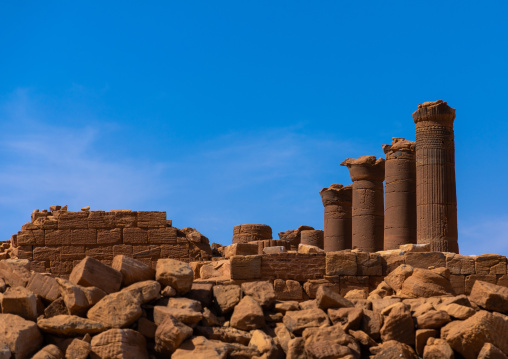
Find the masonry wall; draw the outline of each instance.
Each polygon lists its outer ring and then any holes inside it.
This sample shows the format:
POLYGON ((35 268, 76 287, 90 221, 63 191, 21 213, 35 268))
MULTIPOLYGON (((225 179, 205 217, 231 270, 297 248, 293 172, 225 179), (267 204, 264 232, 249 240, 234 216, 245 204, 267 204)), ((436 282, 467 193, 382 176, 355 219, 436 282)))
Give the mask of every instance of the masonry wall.
POLYGON ((286 253, 257 256, 235 256, 231 258, 231 278, 236 281, 249 280, 273 280, 296 281, 303 285, 307 283, 313 283, 332 282, 339 285, 342 295, 352 289, 364 289, 370 292, 383 280, 385 276, 400 265, 405 264, 418 268, 445 267, 449 269, 451 282, 456 294, 469 294, 476 279, 508 287, 507 258, 501 255, 489 254, 477 256, 469 256, 452 253, 432 252, 412 252, 404 253, 399 251, 374 253, 340 251, 323 254, 308 254, 286 253))
POLYGON ((172 258, 187 261, 206 259, 212 254, 206 237, 188 235, 172 226, 172 222, 166 219, 166 211, 132 211, 128 210, 102 211, 56 211, 32 212, 31 221, 22 226, 22 230, 12 237, 11 243, 15 250, 14 254, 20 259, 29 259, 33 270, 40 272, 49 272, 58 276, 67 276, 78 262, 86 256, 91 256, 109 265, 115 255, 126 255, 137 259, 153 267, 159 258, 172 258))

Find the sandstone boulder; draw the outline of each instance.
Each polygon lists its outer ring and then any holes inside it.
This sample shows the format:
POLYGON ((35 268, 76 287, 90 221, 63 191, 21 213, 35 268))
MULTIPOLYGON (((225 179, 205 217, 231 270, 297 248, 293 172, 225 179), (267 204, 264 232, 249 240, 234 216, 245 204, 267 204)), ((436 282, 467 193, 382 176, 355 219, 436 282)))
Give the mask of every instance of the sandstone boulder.
POLYGON ((318 287, 316 294, 316 298, 317 306, 321 309, 326 310, 330 308, 337 308, 354 307, 353 303, 348 300, 344 298, 338 293, 329 287, 325 286, 318 287))
POLYGON ((307 309, 309 310, 291 311, 286 312, 283 318, 283 322, 286 326, 293 334, 298 335, 302 333, 304 329, 308 328, 317 327, 324 327, 330 325, 328 317, 324 311, 320 309, 307 309))
POLYGON ((289 359, 307 359, 307 355, 305 351, 305 342, 304 338, 300 337, 295 337, 297 338, 291 339, 288 343, 288 349, 286 358, 289 359))
POLYGON ((87 342, 76 338, 72 340, 65 353, 65 358, 68 359, 86 359, 88 358, 91 351, 91 347, 90 343, 87 342))
POLYGON ((130 291, 124 292, 121 291, 107 295, 103 298, 88 311, 87 316, 89 319, 103 323, 106 327, 113 328, 124 328, 129 326, 135 322, 142 314, 141 303, 141 299, 139 293, 130 291))
POLYGON ((210 307, 212 303, 213 295, 213 284, 209 283, 193 283, 190 292, 186 296, 191 299, 196 300, 202 303, 202 305, 206 307, 210 307))
POLYGON ((96 287, 84 287, 73 283, 65 279, 57 278, 57 282, 59 286, 61 295, 70 314, 81 315, 85 314, 88 309, 94 305, 106 295, 106 292, 96 287))
POLYGON ((275 301, 275 292, 273 286, 270 282, 262 281, 256 282, 250 282, 242 283, 241 288, 245 295, 250 296, 260 304, 263 308, 268 309, 274 305, 275 301))
POLYGON ((5 259, 0 261, 0 278, 4 280, 6 284, 12 287, 18 286, 25 287, 30 279, 31 278, 30 265, 30 261, 26 259, 5 259))
POLYGON ((137 282, 152 280, 155 278, 155 272, 152 268, 145 264, 137 260, 127 256, 123 255, 118 255, 113 258, 112 268, 116 270, 122 274, 122 285, 127 286, 137 282))
POLYGON ((44 316, 45 318, 49 318, 58 315, 69 315, 70 313, 65 304, 64 298, 60 297, 58 299, 54 301, 50 304, 44 309, 44 316))
POLYGON ((245 243, 235 243, 224 248, 224 257, 227 259, 232 257, 236 255, 257 255, 258 253, 258 246, 257 244, 245 243))
POLYGON ((429 338, 423 352, 423 359, 432 359, 437 358, 450 359, 454 359, 454 354, 452 349, 446 341, 442 339, 436 338, 429 338))
POLYGON ((36 353, 32 358, 33 359, 64 359, 64 354, 57 346, 53 344, 49 344, 36 353))
POLYGON ((260 353, 261 357, 269 359, 276 359, 281 354, 278 347, 273 338, 268 335, 260 330, 253 330, 251 333, 252 337, 249 343, 249 347, 253 348, 260 353))
POLYGON ((330 326, 332 327, 315 328, 311 328, 304 330, 303 337, 305 340, 305 350, 308 356, 312 358, 359 358, 361 354, 361 348, 352 336, 346 334, 344 330, 337 326, 330 326))
POLYGON ((485 343, 480 352, 478 356, 478 359, 507 359, 508 357, 507 355, 502 352, 499 348, 490 343, 485 343))
POLYGON ((130 292, 134 295, 138 297, 141 303, 144 304, 152 301, 160 297, 160 292, 161 288, 160 283, 154 280, 147 280, 145 281, 141 281, 134 283, 127 287, 122 289, 121 292, 130 292))
POLYGON ((451 321, 451 319, 447 312, 440 310, 439 311, 435 310, 431 310, 424 314, 417 317, 416 318, 417 325, 419 329, 438 329, 451 321))
POLYGON ((492 313, 482 310, 464 321, 453 321, 449 323, 441 329, 441 338, 445 339, 452 349, 460 354, 466 359, 476 359, 485 343, 490 343, 496 346, 506 354, 508 351, 508 342, 506 339, 508 335, 508 317, 498 313, 492 313))
POLYGON ((469 297, 470 300, 479 306, 487 310, 500 312, 503 313, 508 313, 508 288, 493 284, 488 282, 482 281, 477 280, 474 284, 469 297))
POLYGON ((306 244, 302 244, 301 242, 298 246, 298 253, 304 254, 319 253, 325 253, 325 251, 317 246, 306 244))
MULTIPOLYGON (((408 345, 394 340, 389 340, 391 341, 383 342, 381 346, 376 347, 375 354, 372 358, 375 359, 394 359, 398 358, 411 359, 418 359, 418 357, 412 348, 408 345)), ((371 352, 373 351, 371 347, 371 352)))
POLYGON ((241 287, 237 285, 217 285, 213 287, 213 294, 216 302, 220 309, 223 314, 226 314, 233 311, 234 307, 240 302, 241 296, 241 287))
POLYGON ((171 308, 184 309, 189 309, 194 311, 201 312, 202 310, 202 306, 200 302, 195 300, 183 297, 179 297, 175 298, 170 298, 168 302, 167 307, 171 308))
POLYGON ((274 282, 274 288, 276 299, 280 301, 297 300, 303 300, 303 289, 301 285, 298 281, 292 280, 288 280, 276 279, 274 282))
POLYGON ((338 326, 347 331, 351 329, 355 330, 359 329, 362 321, 363 315, 363 309, 354 307, 350 307, 346 308, 332 309, 333 308, 328 309, 328 315, 333 324, 338 326))
POLYGON ((384 318, 384 323, 380 331, 382 341, 384 342, 394 340, 411 346, 415 344, 415 339, 414 324, 409 307, 403 303, 397 303, 384 309, 383 314, 387 314, 384 318))
POLYGON ((250 296, 247 295, 241 300, 237 306, 235 306, 230 322, 231 326, 238 329, 248 331, 261 328, 265 325, 265 321, 263 311, 259 303, 254 299, 250 296))
POLYGON ((405 280, 413 274, 414 268, 409 265, 402 264, 388 274, 383 280, 395 291, 401 290, 403 284, 405 280))
POLYGON ((35 321, 37 317, 37 303, 35 295, 29 290, 23 287, 9 287, 3 295, 0 296, 0 300, 2 312, 8 314, 13 314, 18 315, 23 318, 28 320, 35 321))
POLYGON ((451 304, 442 305, 438 306, 437 310, 441 310, 444 311, 451 317, 456 318, 454 319, 464 320, 470 317, 476 313, 476 311, 472 308, 467 306, 461 305, 454 303, 449 303, 451 304))
POLYGON ((415 268, 413 274, 404 281, 401 290, 401 295, 412 297, 430 297, 454 294, 450 281, 444 277, 430 270, 418 268, 415 268))
POLYGON ((166 259, 158 259, 156 267, 156 280, 161 283, 161 285, 165 286, 169 285, 176 290, 177 294, 182 295, 186 294, 191 290, 194 276, 193 271, 189 264, 187 263, 172 259, 164 258, 166 259))
POLYGON ((380 337, 380 333, 383 322, 383 316, 379 312, 375 312, 371 310, 363 309, 362 323, 360 327, 362 331, 363 331, 375 340, 376 340, 380 337))
POLYGON ((111 358, 134 359, 147 359, 149 358, 146 346, 146 339, 139 333, 131 329, 111 329, 93 337, 91 341, 91 358, 111 358))
POLYGON ((49 318, 38 318, 37 323, 37 327, 44 332, 57 335, 66 336, 75 336, 87 334, 94 334, 102 332, 108 329, 103 323, 73 315, 60 315, 49 318))
POLYGON ((34 271, 27 285, 27 289, 34 293, 36 295, 40 297, 49 302, 52 302, 57 299, 60 295, 59 285, 54 277, 47 275, 43 275, 34 271))
POLYGON ((195 328, 195 333, 208 339, 213 340, 218 340, 225 343, 236 343, 244 345, 248 345, 252 337, 252 335, 248 332, 230 327, 209 327, 199 326, 195 328))
POLYGON ((288 311, 293 311, 300 310, 299 302, 295 301, 277 301, 275 304, 275 310, 284 314, 288 311))
POLYGON ((171 357, 173 359, 185 359, 189 358, 204 359, 226 359, 228 353, 231 349, 230 345, 226 345, 223 343, 216 341, 207 339, 201 336, 197 336, 187 340, 181 344, 171 357))
POLYGON ((167 315, 157 328, 155 335, 155 350, 159 353, 166 355, 171 355, 180 345, 183 341, 192 335, 193 331, 191 328, 182 323, 174 317, 170 315, 167 315))
POLYGON ((416 352, 419 356, 423 356, 424 348, 429 338, 435 338, 439 336, 439 332, 437 330, 433 329, 417 329, 415 335, 415 346, 416 352))
POLYGON ((203 317, 202 313, 188 308, 174 308, 163 306, 155 306, 153 314, 155 324, 160 325, 164 320, 169 315, 174 317, 183 323, 187 325, 192 327, 201 321, 203 317))
POLYGON ((4 343, 8 345, 9 349, 16 359, 21 359, 30 358, 41 346, 43 342, 43 338, 37 326, 34 322, 26 320, 17 315, 9 314, 0 314, 0 343, 4 343))
POLYGON ((107 293, 112 293, 120 289, 122 282, 122 274, 118 271, 103 263, 91 257, 86 257, 74 267, 69 277, 69 279, 72 283, 86 287, 96 287, 101 289, 107 293))

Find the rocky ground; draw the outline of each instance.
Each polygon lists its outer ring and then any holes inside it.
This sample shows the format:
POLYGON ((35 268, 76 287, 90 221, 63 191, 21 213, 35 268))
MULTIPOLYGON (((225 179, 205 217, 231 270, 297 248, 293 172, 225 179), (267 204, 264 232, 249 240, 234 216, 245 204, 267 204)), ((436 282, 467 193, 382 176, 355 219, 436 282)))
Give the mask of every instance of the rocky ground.
POLYGON ((425 358, 464 358, 468 359, 507 358, 508 348, 508 288, 476 280, 470 295, 454 296, 446 268, 422 269, 402 265, 390 273, 380 285, 366 297, 363 291, 352 290, 342 297, 333 283, 317 287, 314 299, 302 302, 278 300, 272 282, 237 282, 211 283, 194 281, 194 273, 189 264, 171 259, 160 259, 155 270, 127 256, 116 256, 111 267, 87 256, 73 270, 68 280, 29 271, 30 263, 26 260, 9 259, 0 261, 0 297, 0 358, 194 358, 320 358, 425 358))

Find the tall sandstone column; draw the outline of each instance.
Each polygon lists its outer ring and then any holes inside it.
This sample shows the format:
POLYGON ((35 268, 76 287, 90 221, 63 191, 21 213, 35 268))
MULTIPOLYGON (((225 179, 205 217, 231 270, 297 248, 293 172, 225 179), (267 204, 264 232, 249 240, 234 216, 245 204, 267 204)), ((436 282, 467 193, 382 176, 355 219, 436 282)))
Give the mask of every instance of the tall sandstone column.
POLYGON ((383 150, 386 155, 385 170, 385 201, 384 224, 384 250, 398 249, 400 245, 407 244, 416 243, 416 163, 415 142, 406 140, 402 138, 392 138, 392 145, 383 145, 383 150))
POLYGON ((324 209, 324 248, 325 252, 332 252, 352 248, 352 185, 345 186, 338 184, 333 184, 328 188, 323 188, 320 192, 324 209))
POLYGON ((353 184, 352 203, 352 249, 358 248, 365 251, 372 252, 383 250, 384 221, 383 185, 385 165, 385 160, 381 158, 376 160, 376 156, 364 156, 357 159, 347 159, 340 164, 348 167, 353 184))
POLYGON ((455 117, 455 109, 449 107, 446 102, 440 101, 426 102, 418 106, 418 110, 413 113, 413 119, 416 125, 416 148, 417 202, 417 243, 430 243, 432 251, 458 252, 457 211, 455 171, 454 138, 453 124, 455 117))

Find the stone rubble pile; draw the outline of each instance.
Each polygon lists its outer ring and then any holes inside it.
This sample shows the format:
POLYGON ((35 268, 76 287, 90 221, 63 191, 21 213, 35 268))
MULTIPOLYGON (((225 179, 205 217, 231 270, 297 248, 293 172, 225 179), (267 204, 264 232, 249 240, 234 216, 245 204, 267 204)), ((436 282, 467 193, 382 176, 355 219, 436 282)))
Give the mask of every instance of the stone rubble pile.
POLYGON ((109 266, 91 257, 86 257, 75 266, 67 280, 31 271, 29 260, 9 259, 0 261, 0 358, 134 358, 138 359, 149 358, 294 358, 305 359, 346 358, 350 359, 371 358, 464 358, 469 359, 508 358, 508 288, 477 280, 468 296, 455 294, 449 280, 450 272, 445 268, 415 268, 407 264, 399 266, 388 274, 376 289, 367 294, 360 290, 351 290, 341 297, 337 285, 330 283, 318 286, 309 300, 301 301, 288 300, 281 289, 269 281, 196 280, 193 268, 187 263, 172 259, 159 259, 155 269, 133 258, 119 254, 109 266))

